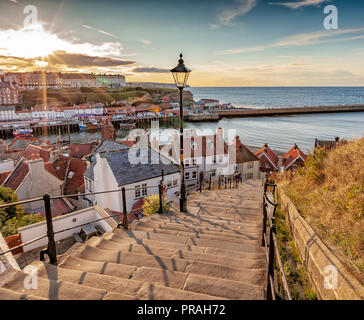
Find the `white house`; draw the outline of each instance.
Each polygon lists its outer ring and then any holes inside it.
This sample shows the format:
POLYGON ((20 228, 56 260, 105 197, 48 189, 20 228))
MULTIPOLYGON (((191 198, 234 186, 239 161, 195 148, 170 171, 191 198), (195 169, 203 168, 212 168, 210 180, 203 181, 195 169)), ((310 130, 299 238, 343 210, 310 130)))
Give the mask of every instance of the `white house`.
POLYGON ((0 107, 0 121, 3 120, 12 121, 17 119, 17 117, 15 111, 15 107, 13 106, 2 106, 4 107, 0 107))
MULTIPOLYGON (((180 168, 176 165, 171 163, 156 151, 148 147, 143 148, 123 146, 118 145, 120 149, 116 151, 100 152, 100 149, 96 151, 90 166, 85 173, 85 184, 86 192, 96 192, 105 191, 126 189, 126 206, 128 211, 142 198, 159 192, 158 186, 162 179, 167 187, 167 197, 172 200, 176 199, 179 192, 180 178, 180 168)), ((90 202, 94 201, 99 207, 118 212, 123 212, 122 196, 120 192, 107 193, 95 195, 94 198, 89 198, 90 202)), ((113 146, 117 149, 117 144, 113 146)))

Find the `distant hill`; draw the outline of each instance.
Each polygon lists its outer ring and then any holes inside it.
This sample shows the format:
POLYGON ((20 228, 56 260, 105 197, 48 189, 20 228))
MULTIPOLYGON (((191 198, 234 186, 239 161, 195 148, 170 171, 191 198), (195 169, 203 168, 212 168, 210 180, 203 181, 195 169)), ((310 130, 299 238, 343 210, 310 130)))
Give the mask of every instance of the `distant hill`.
MULTIPOLYGON (((121 88, 88 88, 66 89, 46 89, 46 102, 44 102, 44 90, 27 90, 21 92, 23 99, 22 107, 32 107, 36 105, 60 106, 65 105, 81 104, 86 102, 101 103, 109 104, 115 101, 128 100, 132 102, 143 97, 146 102, 152 103, 164 96, 168 96, 171 101, 178 101, 178 92, 176 89, 162 88, 125 87, 121 88)), ((186 91, 184 93, 184 101, 190 101, 194 99, 190 92, 186 91)))

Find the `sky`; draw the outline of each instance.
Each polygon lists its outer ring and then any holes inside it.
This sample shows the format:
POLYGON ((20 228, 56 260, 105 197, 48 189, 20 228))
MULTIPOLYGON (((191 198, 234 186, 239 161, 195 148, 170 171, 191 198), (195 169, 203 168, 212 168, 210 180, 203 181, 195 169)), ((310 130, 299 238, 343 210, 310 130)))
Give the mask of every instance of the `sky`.
POLYGON ((0 68, 3 72, 40 70, 70 72, 120 73, 126 76, 127 81, 173 82, 169 70, 177 64, 179 53, 183 53, 186 65, 192 70, 189 80, 191 86, 231 87, 236 86, 364 86, 364 0, 358 0, 134 0, 130 1, 90 0, 37 1, 33 0, 0 0, 0 68), (324 28, 324 20, 328 15, 324 13, 324 7, 334 5, 338 11, 338 29, 328 30, 324 28))

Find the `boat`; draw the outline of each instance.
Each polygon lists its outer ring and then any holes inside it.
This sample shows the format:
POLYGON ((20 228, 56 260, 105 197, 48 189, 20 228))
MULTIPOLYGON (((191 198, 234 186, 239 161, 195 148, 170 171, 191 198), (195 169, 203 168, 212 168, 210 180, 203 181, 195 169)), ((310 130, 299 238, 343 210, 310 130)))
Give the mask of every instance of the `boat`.
POLYGON ((96 131, 102 128, 101 127, 97 122, 87 122, 85 123, 81 122, 78 124, 80 131, 96 131))
POLYGON ((16 137, 24 136, 28 136, 32 135, 33 131, 33 129, 29 128, 21 128, 13 131, 13 136, 16 137))

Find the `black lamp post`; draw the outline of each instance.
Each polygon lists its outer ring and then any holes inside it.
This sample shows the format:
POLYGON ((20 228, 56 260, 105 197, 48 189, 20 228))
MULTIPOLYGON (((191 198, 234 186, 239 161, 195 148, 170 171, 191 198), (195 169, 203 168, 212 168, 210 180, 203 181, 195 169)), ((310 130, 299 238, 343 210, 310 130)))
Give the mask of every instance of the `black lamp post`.
POLYGON ((181 52, 178 64, 175 68, 171 70, 175 83, 179 91, 180 97, 180 110, 179 114, 180 136, 180 152, 181 174, 180 200, 180 212, 187 212, 187 203, 185 183, 184 165, 183 150, 183 90, 185 86, 188 79, 189 74, 191 70, 187 68, 184 64, 183 56, 181 52))

